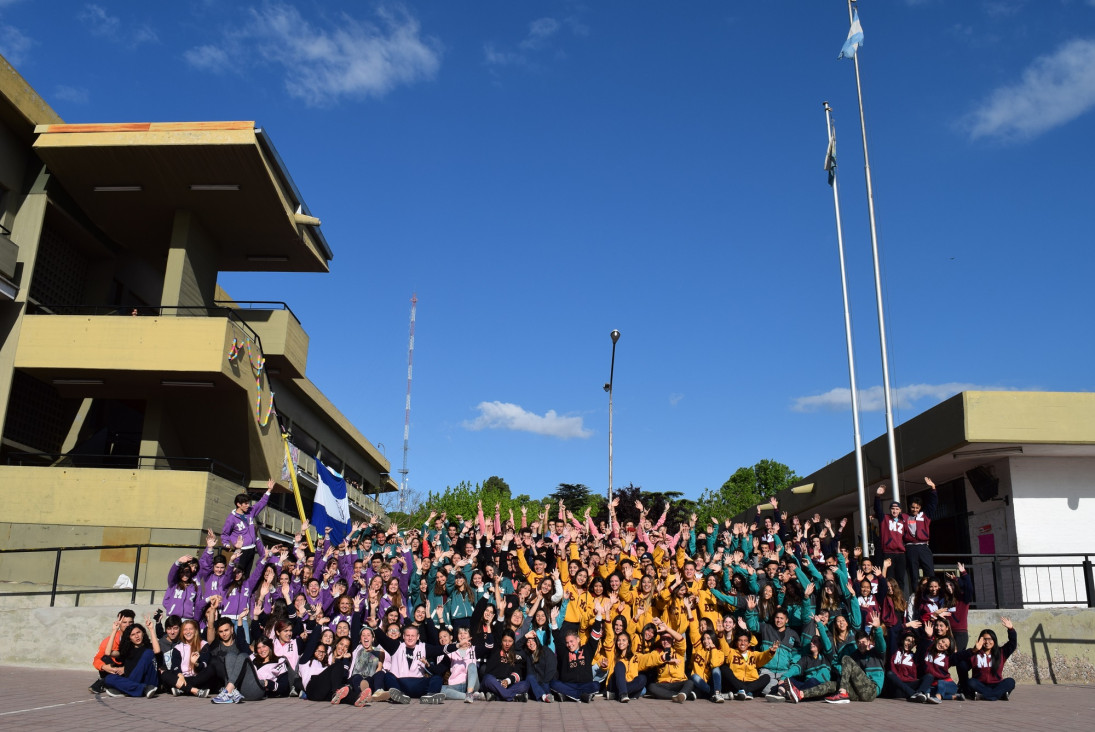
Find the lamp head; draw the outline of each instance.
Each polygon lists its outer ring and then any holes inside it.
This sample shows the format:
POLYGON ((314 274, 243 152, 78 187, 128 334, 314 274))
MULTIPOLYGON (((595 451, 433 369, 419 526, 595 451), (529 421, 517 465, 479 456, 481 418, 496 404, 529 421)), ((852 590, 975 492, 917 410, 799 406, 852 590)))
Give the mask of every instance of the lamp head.
POLYGON ((614 329, 610 334, 613 345, 615 345, 619 339, 621 334, 619 330, 614 329))

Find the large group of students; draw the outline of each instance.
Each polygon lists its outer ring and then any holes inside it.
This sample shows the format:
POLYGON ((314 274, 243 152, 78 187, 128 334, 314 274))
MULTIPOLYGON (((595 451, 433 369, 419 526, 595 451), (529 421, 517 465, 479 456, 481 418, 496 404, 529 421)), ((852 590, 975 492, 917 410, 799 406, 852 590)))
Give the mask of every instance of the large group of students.
POLYGON ((93 693, 150 698, 159 694, 203 698, 222 705, 278 697, 363 707, 382 701, 395 704, 492 701, 589 703, 594 700, 747 701, 760 697, 783 703, 874 701, 878 696, 932 704, 948 700, 1008 700, 1016 685, 1003 670, 1017 643, 1011 621, 1001 618, 1008 639, 1002 644, 992 629, 981 630, 971 645, 966 618, 974 590, 964 567, 937 575, 928 545, 936 486, 929 480, 927 498, 910 500, 907 513, 897 502, 883 510, 881 486, 875 504, 881 543, 875 560, 840 542, 845 522, 788 517, 773 498, 771 512, 751 523, 697 524, 695 515, 672 530, 638 501, 639 521, 617 522, 615 499, 604 522, 572 514, 561 501, 533 517, 479 513, 470 519, 432 514, 419 529, 363 521, 339 544, 323 532, 310 555, 300 533, 291 544, 264 546, 254 521, 271 492, 256 501, 240 493, 219 537, 209 530, 204 552, 179 558, 169 569, 162 610, 138 624, 133 611, 123 609, 96 653, 93 693))

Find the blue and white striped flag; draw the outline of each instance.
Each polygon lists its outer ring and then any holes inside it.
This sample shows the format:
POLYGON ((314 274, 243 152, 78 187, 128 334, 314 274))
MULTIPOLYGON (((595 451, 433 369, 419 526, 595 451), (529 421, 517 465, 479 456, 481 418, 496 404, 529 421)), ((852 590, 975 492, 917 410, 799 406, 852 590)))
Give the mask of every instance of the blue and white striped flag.
POLYGON ((351 521, 345 479, 317 460, 318 485, 316 491, 313 506, 311 523, 321 537, 328 526, 331 528, 330 538, 333 543, 340 544, 351 531, 351 521))
POLYGON ((863 43, 864 34, 858 16, 858 12, 856 9, 853 13, 853 20, 846 40, 837 59, 853 59, 858 49, 863 43))

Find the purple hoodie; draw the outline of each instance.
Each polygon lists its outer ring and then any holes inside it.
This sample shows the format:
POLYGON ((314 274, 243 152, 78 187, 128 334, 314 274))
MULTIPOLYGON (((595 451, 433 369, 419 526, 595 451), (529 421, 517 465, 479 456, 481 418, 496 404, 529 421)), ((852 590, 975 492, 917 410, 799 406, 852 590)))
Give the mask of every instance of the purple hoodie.
POLYGON ((192 582, 185 587, 177 583, 178 576, 180 567, 177 562, 170 566, 167 577, 167 586, 162 601, 165 611, 168 615, 176 615, 184 619, 197 619, 198 608, 200 600, 198 586, 192 582))
MULTIPOLYGON (((266 565, 260 562, 255 562, 255 566, 250 576, 243 579, 238 587, 233 588, 226 593, 221 611, 223 615, 234 617, 248 614, 251 609, 251 595, 255 587, 261 578, 266 565)), ((230 567, 226 574, 230 573, 234 576, 234 567, 230 567)))
POLYGON ((249 512, 241 515, 235 509, 227 516, 221 534, 221 543, 226 547, 235 548, 236 537, 243 536, 243 549, 255 548, 262 543, 257 534, 255 519, 266 506, 270 498, 270 491, 268 491, 253 504, 249 512))

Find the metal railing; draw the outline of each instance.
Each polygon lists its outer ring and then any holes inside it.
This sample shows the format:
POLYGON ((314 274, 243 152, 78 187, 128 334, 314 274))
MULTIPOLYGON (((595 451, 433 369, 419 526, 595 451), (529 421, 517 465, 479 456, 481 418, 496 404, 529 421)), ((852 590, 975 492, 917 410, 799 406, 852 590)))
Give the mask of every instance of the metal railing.
POLYGON ((64 305, 37 303, 29 303, 27 313, 31 315, 70 315, 111 316, 162 316, 166 315, 188 317, 225 317, 237 327, 261 349, 261 340, 258 334, 234 308, 217 305, 212 306, 200 305, 167 306, 155 305, 64 305))
POLYGON ((183 471, 208 472, 243 487, 248 487, 245 473, 209 457, 118 455, 69 453, 65 454, 49 453, 8 453, 5 464, 23 466, 46 467, 177 470, 183 471))
MULTIPOLYGON (((1019 608, 1036 605, 1077 605, 1095 608, 1095 573, 1091 554, 1040 553, 1036 554, 934 554, 937 571, 953 567, 955 562, 963 562, 975 585, 975 595, 971 607, 977 609, 1019 608), (984 595, 993 597, 991 604, 978 598, 984 595), (1063 562, 1042 562, 1053 558, 1070 560, 1063 562)), ((138 593, 150 592, 150 604, 155 602, 155 595, 162 592, 164 588, 139 588, 142 553, 150 549, 182 549, 198 552, 194 545, 146 543, 136 544, 6 549, 0 549, 0 559, 9 555, 53 552, 55 556, 50 590, 10 592, 0 592, 0 598, 50 596, 50 607, 55 606, 57 596, 75 595, 77 606, 81 595, 129 593, 131 603, 135 603, 138 593), (131 589, 103 588, 58 589, 58 583, 63 552, 119 550, 136 549, 131 589)))
POLYGON ((196 551, 194 545, 182 544, 162 544, 147 543, 137 544, 34 548, 0 549, 0 558, 10 555, 51 552, 55 554, 51 590, 6 592, 0 592, 0 598, 13 597, 31 597, 50 596, 50 607, 54 607, 58 596, 75 595, 75 605, 79 606, 79 595, 93 595, 126 593, 130 595, 130 603, 136 603, 138 593, 150 592, 150 604, 154 604, 156 595, 163 592, 165 588, 140 588, 139 583, 143 549, 180 549, 196 551), (115 550, 136 549, 131 588, 98 588, 58 589, 58 583, 61 566, 62 553, 67 552, 115 550))
POLYGON ((263 310, 285 310, 300 324, 301 320, 297 317, 288 304, 282 301, 260 301, 250 300, 246 301, 226 300, 214 300, 215 305, 227 307, 231 309, 234 306, 239 309, 250 310, 248 309, 263 310))
POLYGON ((962 562, 970 574, 975 590, 976 600, 970 606, 979 609, 1019 608, 1038 605, 1077 605, 1095 608, 1095 573, 1092 560, 1095 553, 1073 553, 992 554, 935 554, 936 570, 952 566, 957 562, 962 562))

